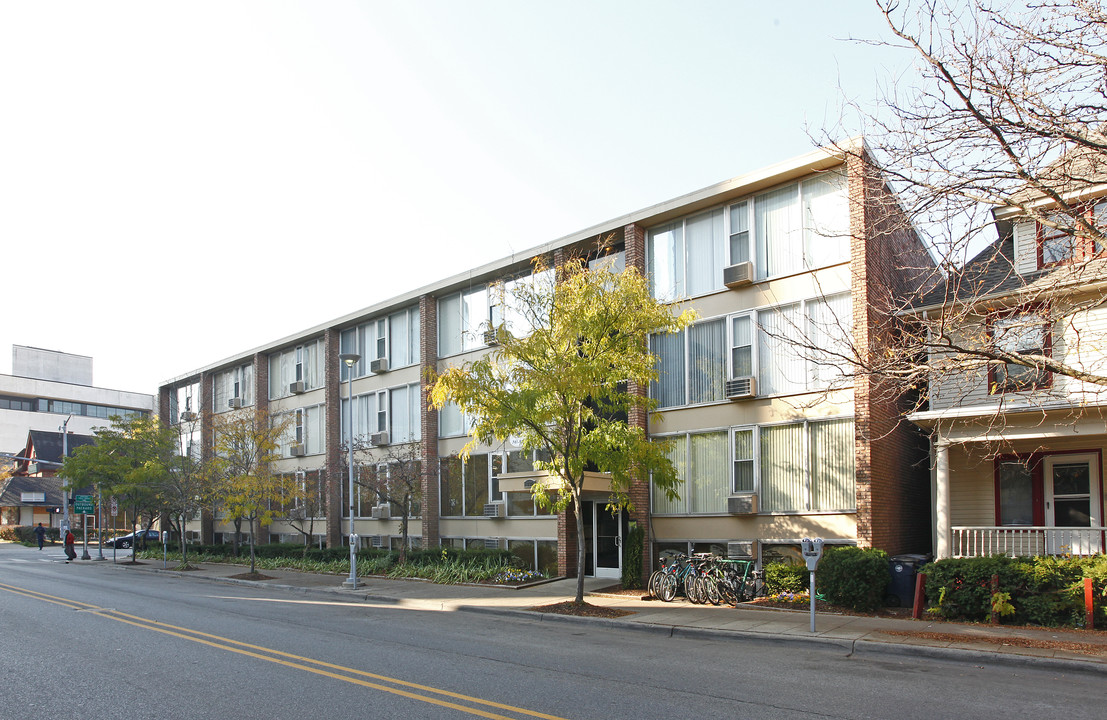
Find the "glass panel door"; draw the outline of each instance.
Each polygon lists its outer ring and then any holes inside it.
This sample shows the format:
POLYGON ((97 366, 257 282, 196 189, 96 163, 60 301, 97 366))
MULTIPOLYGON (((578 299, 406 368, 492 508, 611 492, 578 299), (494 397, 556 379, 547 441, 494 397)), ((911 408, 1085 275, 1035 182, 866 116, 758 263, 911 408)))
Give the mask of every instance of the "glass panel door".
POLYGON ((604 578, 621 578, 621 512, 613 515, 607 510, 605 502, 582 501, 582 511, 585 533, 585 575, 604 578))
MULTIPOLYGON (((1099 471, 1097 457, 1089 455, 1050 456, 1045 460, 1046 467, 1045 478, 1046 524, 1058 528, 1087 528, 1101 525, 1099 471)), ((1067 533, 1060 530, 1050 533, 1049 552, 1054 553, 1067 553, 1082 555, 1100 552, 1102 544, 1098 533, 1075 530, 1067 533)))

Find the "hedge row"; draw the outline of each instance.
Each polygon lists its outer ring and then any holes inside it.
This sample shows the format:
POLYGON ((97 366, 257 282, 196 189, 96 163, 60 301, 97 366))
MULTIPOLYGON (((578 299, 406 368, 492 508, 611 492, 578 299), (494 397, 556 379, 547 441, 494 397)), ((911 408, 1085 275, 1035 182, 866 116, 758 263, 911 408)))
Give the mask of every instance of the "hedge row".
MULTIPOLYGON (((870 548, 844 547, 827 547, 819 564, 816 576, 816 593, 831 603, 866 612, 875 610, 883 604, 890 577, 888 557, 884 551, 870 548)), ((764 565, 766 593, 772 595, 808 591, 810 583, 810 573, 805 565, 781 562, 775 562, 764 565)))
POLYGON ((1083 627, 1085 621, 1084 578, 1093 578, 1093 610, 1096 618, 1105 618, 1107 606, 1107 556, 1077 557, 1055 557, 1049 556, 1014 558, 998 555, 989 557, 944 559, 925 565, 928 611, 947 619, 974 621, 989 621, 992 610, 992 577, 998 576, 998 592, 1005 594, 1008 613, 1001 618, 1005 623, 1029 625, 1083 627))
MULTIPOLYGON (((488 560, 501 564, 512 564, 515 557, 510 551, 477 549, 461 550, 450 547, 430 549, 409 549, 407 553, 407 564, 413 566, 434 565, 449 561, 472 562, 488 560)), ((331 548, 306 547, 297 543, 272 543, 256 545, 254 549, 255 556, 261 558, 303 558, 313 561, 339 561, 349 558, 349 549, 345 547, 331 548)), ((228 558, 235 557, 235 549, 232 543, 208 545, 189 545, 188 552, 192 554, 228 558)), ((389 558, 388 566, 398 563, 399 552, 383 549, 363 548, 358 550, 358 559, 376 559, 389 558)), ((238 557, 249 557, 250 549, 248 543, 242 543, 239 547, 238 557)))
MULTIPOLYGON (((0 531, 0 540, 5 540, 13 542, 20 542, 24 543, 37 544, 37 539, 34 532, 34 526, 4 526, 0 531)), ((46 540, 49 542, 60 542, 60 530, 57 528, 45 528, 46 532, 46 540)))

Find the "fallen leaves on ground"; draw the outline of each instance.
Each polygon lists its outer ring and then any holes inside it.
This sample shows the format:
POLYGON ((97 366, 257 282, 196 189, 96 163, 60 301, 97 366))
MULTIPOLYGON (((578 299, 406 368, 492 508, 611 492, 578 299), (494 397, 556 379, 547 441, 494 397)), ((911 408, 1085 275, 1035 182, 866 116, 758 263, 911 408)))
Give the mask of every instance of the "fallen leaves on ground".
POLYGON ((1089 655, 1100 655, 1104 654, 1104 648, 1093 644, 1060 640, 1030 638, 1014 636, 994 637, 985 637, 969 635, 918 631, 883 631, 885 634, 904 637, 912 637, 950 643, 973 643, 996 644, 1027 648, 1062 650, 1089 655))

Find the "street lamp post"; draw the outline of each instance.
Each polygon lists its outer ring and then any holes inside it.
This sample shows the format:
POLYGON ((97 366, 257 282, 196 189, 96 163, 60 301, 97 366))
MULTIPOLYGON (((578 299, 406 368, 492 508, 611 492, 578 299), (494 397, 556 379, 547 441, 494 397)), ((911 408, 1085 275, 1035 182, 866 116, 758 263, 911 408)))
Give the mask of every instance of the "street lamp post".
POLYGON ((353 417, 352 387, 353 367, 362 357, 357 353, 344 353, 339 355, 339 359, 346 364, 348 379, 348 431, 347 435, 349 495, 348 500, 349 522, 350 572, 349 578, 342 584, 351 589, 356 589, 358 585, 356 570, 356 547, 358 538, 354 531, 354 509, 355 505, 354 494, 353 417))
MULTIPOLYGON (((60 534, 62 538, 63 544, 66 533, 70 528, 69 497, 69 492, 67 488, 63 492, 63 517, 60 530, 60 534)), ((60 428, 62 439, 63 450, 62 455, 63 464, 68 455, 67 425, 72 416, 68 416, 60 428)))

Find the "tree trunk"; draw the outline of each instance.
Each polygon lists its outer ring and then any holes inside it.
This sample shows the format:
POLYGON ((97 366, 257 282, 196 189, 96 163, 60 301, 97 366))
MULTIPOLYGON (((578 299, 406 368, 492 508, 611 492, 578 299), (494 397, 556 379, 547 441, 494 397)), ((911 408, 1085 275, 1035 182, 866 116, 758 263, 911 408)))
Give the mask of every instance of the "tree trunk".
POLYGON ((250 517, 250 529, 251 533, 250 538, 250 557, 251 563, 250 570, 251 574, 256 573, 255 554, 255 544, 256 540, 255 523, 254 517, 250 517))
POLYGON ((410 495, 405 495, 402 509, 403 513, 401 520, 401 546, 399 560, 400 564, 406 564, 406 558, 408 539, 408 526, 410 502, 410 495))
POLYGON ((183 513, 180 518, 180 540, 182 552, 182 565, 186 567, 188 563, 187 558, 187 543, 185 535, 185 517, 183 513))
POLYGON ((583 603, 584 587, 585 559, 584 523, 579 490, 573 490, 573 506, 576 517, 577 537, 577 578, 575 602, 579 604, 583 603))

